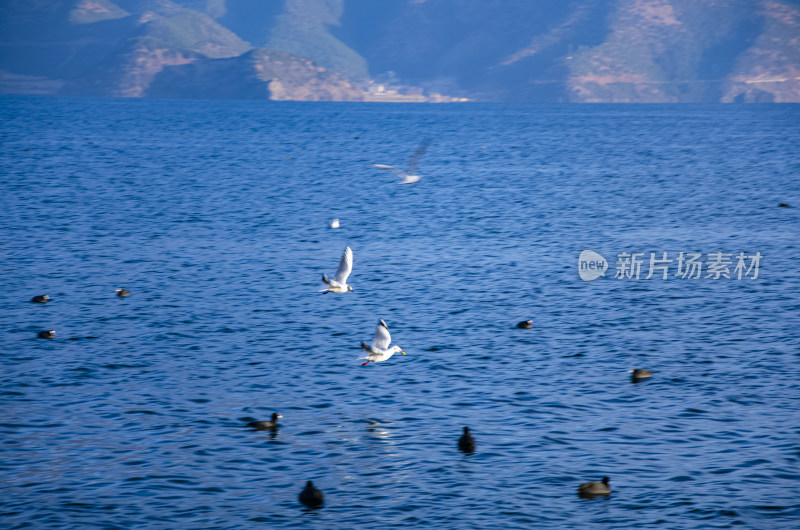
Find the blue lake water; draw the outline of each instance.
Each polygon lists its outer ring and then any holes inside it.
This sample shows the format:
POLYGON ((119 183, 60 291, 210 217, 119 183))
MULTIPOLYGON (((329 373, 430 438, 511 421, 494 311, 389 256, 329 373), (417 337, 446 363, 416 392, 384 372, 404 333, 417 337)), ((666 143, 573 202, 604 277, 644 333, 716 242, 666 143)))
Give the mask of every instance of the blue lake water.
POLYGON ((0 278, 0 381, 0 521, 4 528, 357 528, 406 527, 795 528, 800 520, 800 266, 800 105, 699 106, 570 106, 408 105, 33 98, 0 98, 0 278), (676 276, 679 253, 730 254, 729 278, 676 276), (361 367, 359 341, 369 342, 381 317, 407 355, 361 367), (346 245, 354 250, 353 293, 321 295, 321 274, 333 274, 346 245), (424 137, 433 140, 420 162, 421 182, 408 187, 370 163, 404 165, 424 137), (589 248, 609 261, 606 276, 587 283, 578 274, 578 255, 589 248), (609 475, 614 491, 608 498, 582 499, 576 495, 577 484, 609 475), (323 509, 307 511, 296 499, 307 479, 327 495, 323 509), (642 253, 641 277, 614 278, 621 253, 642 253), (284 414, 278 433, 250 430, 245 424, 275 412, 284 414), (737 254, 762 255, 757 272, 737 279, 737 254), (465 456, 455 446, 465 424, 475 433, 477 453, 465 456), (650 256, 661 257, 674 261, 647 280, 650 256), (654 377, 632 385, 627 369, 649 368, 654 377), (52 296, 48 304, 28 303, 38 293, 52 296), (48 328, 57 331, 53 341, 35 337, 48 328), (526 318, 535 321, 531 331, 514 327, 526 318), (114 297, 118 286, 133 292, 129 298, 114 297))

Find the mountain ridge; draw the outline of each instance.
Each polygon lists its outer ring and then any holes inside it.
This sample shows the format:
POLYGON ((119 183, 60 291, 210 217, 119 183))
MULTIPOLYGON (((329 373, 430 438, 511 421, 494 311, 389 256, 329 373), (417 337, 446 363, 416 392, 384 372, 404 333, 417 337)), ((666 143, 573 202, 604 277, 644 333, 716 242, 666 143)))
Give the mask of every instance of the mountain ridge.
POLYGON ((494 0, 279 0, 5 0, 0 30, 0 93, 94 95, 121 97, 189 97, 333 101, 458 101, 615 103, 766 102, 800 102, 800 2, 794 0, 540 0, 525 2, 494 0))

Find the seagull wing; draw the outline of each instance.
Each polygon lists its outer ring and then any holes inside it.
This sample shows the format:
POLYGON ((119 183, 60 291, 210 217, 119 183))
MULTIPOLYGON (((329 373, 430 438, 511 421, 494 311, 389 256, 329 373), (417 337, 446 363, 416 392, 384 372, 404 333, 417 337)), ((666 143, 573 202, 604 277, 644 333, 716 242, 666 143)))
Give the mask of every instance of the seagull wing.
POLYGON ((384 170, 388 170, 394 173, 399 177, 404 180, 408 177, 408 174, 405 172, 392 166, 381 164, 372 164, 372 167, 376 167, 376 168, 384 170))
POLYGON ((430 138, 426 138, 421 141, 419 146, 410 159, 409 164, 407 171, 407 175, 415 175, 420 160, 427 148, 430 143, 430 138))
POLYGON ((401 170, 392 167, 391 171, 397 175, 399 177, 404 180, 406 180, 407 179, 409 175, 401 170))
POLYGON ((379 350, 384 350, 388 348, 391 342, 391 339, 388 327, 385 322, 381 319, 379 324, 376 328, 375 336, 372 344, 372 348, 379 350))
POLYGON ((339 283, 344 286, 352 270, 353 262, 353 254, 351 249, 348 245, 343 254, 337 271, 334 277, 334 281, 339 283))

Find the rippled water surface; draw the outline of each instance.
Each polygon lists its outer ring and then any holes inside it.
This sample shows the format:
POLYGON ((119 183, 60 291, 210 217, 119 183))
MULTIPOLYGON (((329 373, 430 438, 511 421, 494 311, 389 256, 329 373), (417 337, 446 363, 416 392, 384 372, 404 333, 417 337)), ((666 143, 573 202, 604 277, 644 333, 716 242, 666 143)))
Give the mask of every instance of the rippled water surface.
POLYGON ((1 308, 0 519, 4 528, 354 528, 409 527, 454 528, 534 527, 795 528, 800 520, 800 337, 800 106, 539 106, 525 107, 6 98, 0 99, 1 308), (731 279, 675 277, 676 266, 647 280, 650 254, 676 259, 680 253, 732 253, 731 279), (359 341, 369 341, 380 317, 408 355, 361 367, 359 341), (421 182, 405 187, 370 163, 403 165, 424 137, 433 139, 420 164, 421 182), (356 255, 350 293, 321 295, 321 273, 333 274, 347 244, 356 255), (587 283, 578 276, 578 255, 587 248, 601 253, 610 263, 606 277, 587 283), (578 483, 610 476, 614 492, 606 498, 582 499, 575 494, 578 483), (641 278, 614 278, 618 254, 643 253, 641 278), (309 478, 326 493, 325 508, 307 511, 296 498, 309 478), (739 252, 762 255, 757 279, 733 274, 739 252), (477 453, 465 456, 455 446, 464 425, 472 427, 477 453), (246 423, 283 413, 278 432, 250 430, 246 423), (632 385, 627 369, 650 368, 654 377, 632 385), (31 296, 47 293, 53 301, 32 305, 31 296), (56 329, 56 339, 38 339, 37 331, 56 329), (526 318, 535 321, 531 331, 514 327, 526 318), (114 297, 118 286, 133 292, 129 298, 114 297))

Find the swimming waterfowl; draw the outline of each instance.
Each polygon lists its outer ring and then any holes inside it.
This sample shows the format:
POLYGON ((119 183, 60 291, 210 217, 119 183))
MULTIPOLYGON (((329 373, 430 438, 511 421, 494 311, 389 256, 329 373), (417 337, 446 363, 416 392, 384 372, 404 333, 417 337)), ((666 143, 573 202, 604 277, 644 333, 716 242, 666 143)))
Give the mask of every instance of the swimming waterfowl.
POLYGON ((527 320, 525 321, 520 322, 517 324, 517 328, 524 329, 532 329, 533 327, 533 321, 531 320, 527 320))
POLYGON ((470 432, 469 428, 465 426, 463 429, 463 433, 458 442, 458 447, 462 452, 469 453, 473 453, 475 450, 475 441, 470 432))
POLYGON ((330 228, 335 229, 339 228, 340 227, 340 223, 338 218, 336 218, 332 220, 332 221, 329 225, 330 228))
POLYGON ((785 208, 790 208, 791 206, 789 204, 785 203, 781 203, 777 206, 785 208))
POLYGON ((406 356, 406 353, 398 346, 388 347, 391 343, 391 337, 386 323, 381 319, 376 327, 375 336, 370 346, 362 341, 360 346, 369 354, 357 360, 362 360, 366 359, 366 362, 361 365, 364 366, 371 362, 380 362, 388 360, 394 353, 399 352, 406 356))
POLYGON ((278 418, 282 418, 282 415, 276 412, 271 415, 271 420, 259 421, 254 421, 247 424, 250 427, 254 428, 258 430, 268 430, 275 429, 281 425, 277 422, 278 418))
POLYGON ((578 488, 579 495, 584 496, 607 495, 611 493, 612 491, 609 485, 610 481, 608 477, 603 477, 601 481, 594 481, 581 484, 578 488))
POLYGON ((130 296, 131 292, 123 288, 117 288, 116 291, 118 297, 125 297, 130 296))
POLYGON ((314 487, 313 483, 310 479, 306 484, 305 488, 299 493, 299 501, 306 506, 310 508, 315 508, 321 506, 324 501, 324 495, 318 488, 314 487))
POLYGON ((648 378, 653 375, 651 371, 646 369, 633 369, 628 371, 632 374, 631 376, 632 382, 636 382, 642 379, 648 378))
POLYGON ((322 279, 323 282, 328 285, 327 289, 322 290, 323 293, 342 293, 354 290, 351 286, 346 283, 346 282, 352 270, 353 264, 353 253, 350 247, 347 246, 340 260, 339 266, 333 280, 329 279, 326 274, 323 274, 322 279))
POLYGON ((38 334, 38 338, 51 339, 55 338, 55 330, 50 330, 48 331, 40 331, 38 334))
POLYGON ((50 300, 49 296, 45 294, 46 295, 40 295, 34 296, 31 300, 32 303, 45 303, 50 300))

